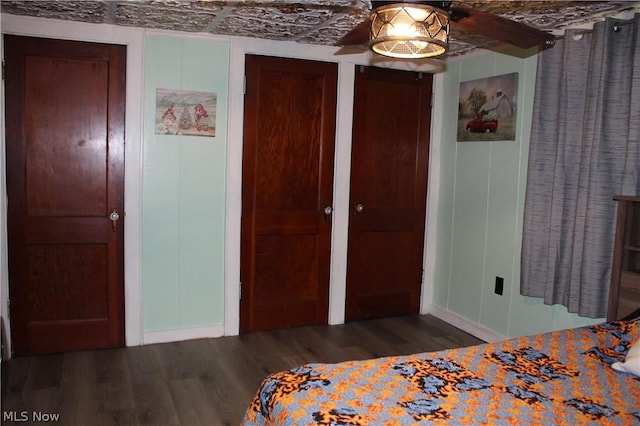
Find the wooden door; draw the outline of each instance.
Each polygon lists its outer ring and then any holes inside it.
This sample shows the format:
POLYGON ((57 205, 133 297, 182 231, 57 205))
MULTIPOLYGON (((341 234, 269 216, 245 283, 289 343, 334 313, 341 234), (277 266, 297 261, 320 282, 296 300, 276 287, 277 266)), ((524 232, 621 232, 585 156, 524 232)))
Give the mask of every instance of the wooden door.
POLYGON ((122 46, 11 36, 5 37, 6 79, 6 136, 10 309, 13 348, 16 355, 21 355, 120 346, 124 345, 123 237, 124 222, 123 195, 126 48, 122 46))
POLYGON ((427 74, 369 67, 356 69, 352 150, 350 209, 347 272, 347 320, 418 313, 420 304, 426 205, 428 156, 429 147, 432 76, 427 74))
POLYGON ((337 82, 337 64, 258 56, 247 56, 244 125, 241 244, 241 331, 248 331, 327 323, 333 171, 337 82))

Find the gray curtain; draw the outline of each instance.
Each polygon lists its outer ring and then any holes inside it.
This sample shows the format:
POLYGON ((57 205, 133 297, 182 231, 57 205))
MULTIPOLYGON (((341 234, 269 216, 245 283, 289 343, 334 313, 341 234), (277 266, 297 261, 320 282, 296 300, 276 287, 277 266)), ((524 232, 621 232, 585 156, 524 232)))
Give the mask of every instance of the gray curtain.
POLYGON ((613 195, 640 195, 640 13, 630 21, 609 20, 596 24, 590 32, 569 31, 551 48, 539 54, 524 212, 521 279, 521 295, 544 298, 546 304, 563 304, 571 312, 587 317, 598 318, 606 316, 613 252, 616 205, 613 195))

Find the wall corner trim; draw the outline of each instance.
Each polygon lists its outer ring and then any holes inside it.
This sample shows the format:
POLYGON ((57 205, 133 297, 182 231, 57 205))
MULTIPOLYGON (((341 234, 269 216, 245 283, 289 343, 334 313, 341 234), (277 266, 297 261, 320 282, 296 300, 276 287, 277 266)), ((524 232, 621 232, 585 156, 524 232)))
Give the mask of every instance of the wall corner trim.
POLYGON ((508 337, 485 327, 471 320, 445 308, 440 307, 432 304, 427 310, 427 313, 432 315, 472 335, 489 343, 493 343, 503 341, 508 339, 508 337))

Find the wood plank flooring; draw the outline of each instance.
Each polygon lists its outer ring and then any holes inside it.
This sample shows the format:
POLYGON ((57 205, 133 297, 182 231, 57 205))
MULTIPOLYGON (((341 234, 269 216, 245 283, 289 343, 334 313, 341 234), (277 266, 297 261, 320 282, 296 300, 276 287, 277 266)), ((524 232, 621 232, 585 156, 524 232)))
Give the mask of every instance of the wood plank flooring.
POLYGON ((59 424, 70 425, 238 425, 250 401, 263 378, 271 373, 310 362, 334 362, 432 351, 478 344, 482 341, 430 315, 387 318, 355 322, 334 326, 317 326, 249 333, 238 336, 196 340, 116 349, 16 358, 2 363, 2 400, 3 424, 12 424, 16 420, 26 419, 15 424, 42 424, 36 416, 59 415, 59 424))

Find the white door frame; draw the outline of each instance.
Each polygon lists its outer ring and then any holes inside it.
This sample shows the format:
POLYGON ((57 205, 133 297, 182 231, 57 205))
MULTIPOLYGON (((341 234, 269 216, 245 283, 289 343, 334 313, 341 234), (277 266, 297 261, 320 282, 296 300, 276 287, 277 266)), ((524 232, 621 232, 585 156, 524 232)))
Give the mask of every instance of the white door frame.
MULTIPOLYGON (((125 286, 125 334, 127 347, 142 344, 142 305, 141 294, 142 278, 141 237, 142 183, 142 115, 143 97, 144 29, 107 25, 100 25, 44 19, 2 14, 1 19, 2 34, 6 34, 127 45, 126 96, 125 159, 125 207, 126 221, 124 246, 125 256, 124 274, 125 286)), ((0 240, 0 311, 10 347, 10 326, 8 308, 8 260, 6 231, 7 221, 7 200, 3 196, 0 200, 0 229, 2 230, 0 240)), ((6 195, 6 187, 4 109, 0 118, 2 124, 0 158, 0 187, 6 195)), ((3 88, 0 99, 4 106, 5 95, 3 88)))

